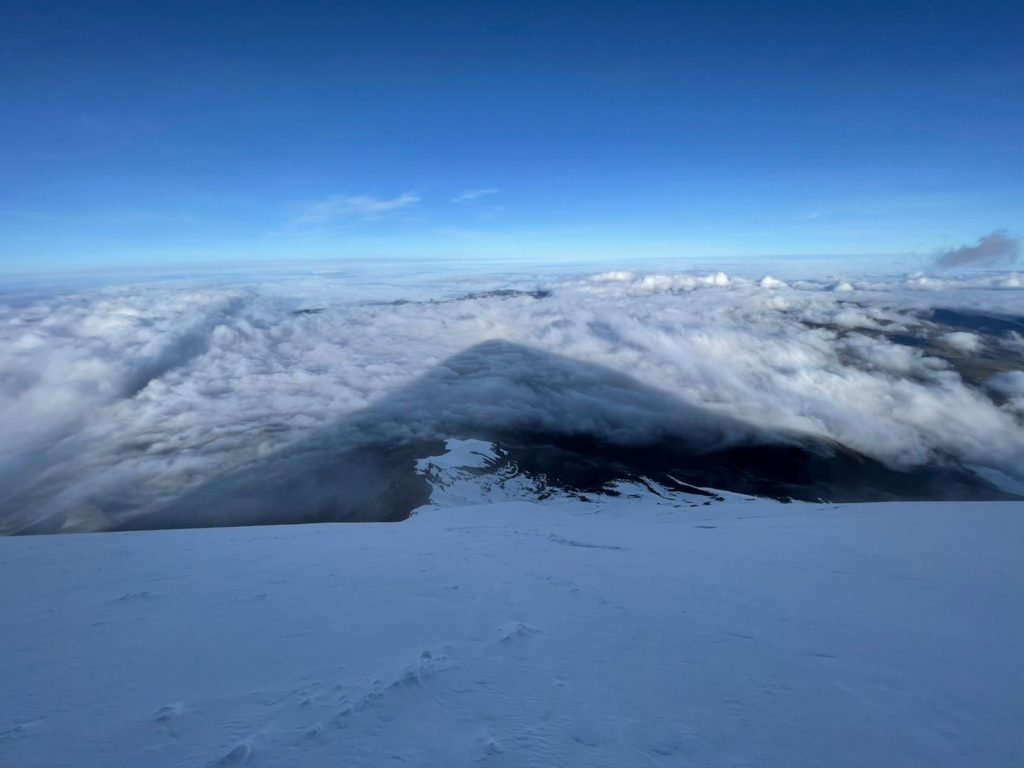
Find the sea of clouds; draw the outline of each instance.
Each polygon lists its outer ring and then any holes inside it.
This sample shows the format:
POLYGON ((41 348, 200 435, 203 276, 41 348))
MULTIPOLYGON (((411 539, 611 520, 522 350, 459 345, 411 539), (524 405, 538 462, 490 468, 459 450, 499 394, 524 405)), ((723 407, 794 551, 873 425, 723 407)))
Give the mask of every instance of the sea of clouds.
MULTIPOLYGON (((403 280, 342 273, 212 284, 194 280, 119 286, 0 300, 0 532, 17 531, 33 521, 56 516, 69 528, 90 529, 125 497, 157 506, 209 480, 254 464, 386 398, 483 341, 499 340, 609 369, 706 412, 719 413, 766 431, 799 432, 836 441, 900 469, 951 457, 1011 484, 1024 480, 1024 336, 1012 329, 994 333, 928 323, 935 307, 1009 318, 1024 316, 1024 276, 1009 271, 959 279, 919 275, 865 279, 784 280, 709 274, 649 274, 622 271, 580 275, 496 275, 403 280), (972 381, 957 360, 995 360, 982 380, 972 381)), ((542 368, 478 390, 447 401, 442 391, 417 407, 481 408, 491 420, 522 424, 523 391, 542 368)), ((556 382, 560 397, 530 402, 533 416, 550 424, 615 406, 568 382, 556 382)), ((402 440, 400 415, 388 423, 402 440)))

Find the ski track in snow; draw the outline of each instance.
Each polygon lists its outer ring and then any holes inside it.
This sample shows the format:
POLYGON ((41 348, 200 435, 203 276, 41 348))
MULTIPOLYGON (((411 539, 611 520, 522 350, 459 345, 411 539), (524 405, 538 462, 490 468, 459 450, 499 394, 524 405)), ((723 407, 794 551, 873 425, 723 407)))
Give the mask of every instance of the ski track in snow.
POLYGON ((6 704, 0 711, 0 765, 7 766, 422 766, 1018 766, 1024 763, 1023 622, 1017 606, 1023 585, 1024 503, 785 505, 733 497, 710 508, 678 510, 627 499, 592 504, 557 502, 426 509, 406 523, 298 526, 0 539, 0 677, 6 704))

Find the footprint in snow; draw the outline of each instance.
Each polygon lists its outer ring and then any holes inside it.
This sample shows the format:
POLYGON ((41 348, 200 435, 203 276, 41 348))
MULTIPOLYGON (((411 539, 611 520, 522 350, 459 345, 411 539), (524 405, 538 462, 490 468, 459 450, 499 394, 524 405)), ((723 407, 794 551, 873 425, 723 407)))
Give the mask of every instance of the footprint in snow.
POLYGON ((182 714, 184 710, 184 701, 179 701, 162 707, 155 713, 154 718, 155 722, 165 723, 169 722, 182 714))
POLYGON ((179 736, 179 719, 184 711, 184 702, 179 701, 164 706, 157 710, 153 717, 153 721, 166 736, 175 737, 179 736))
POLYGON ((212 763, 211 766, 234 766, 245 765, 251 760, 253 753, 253 746, 247 742, 241 742, 212 763))
POLYGON ((508 642, 515 639, 523 637, 527 637, 541 633, 539 629, 519 621, 511 621, 506 623, 499 628, 500 636, 499 642, 508 642))
POLYGON ((484 753, 484 758, 501 754, 504 751, 500 744, 490 732, 485 729, 480 734, 477 739, 481 746, 484 753))

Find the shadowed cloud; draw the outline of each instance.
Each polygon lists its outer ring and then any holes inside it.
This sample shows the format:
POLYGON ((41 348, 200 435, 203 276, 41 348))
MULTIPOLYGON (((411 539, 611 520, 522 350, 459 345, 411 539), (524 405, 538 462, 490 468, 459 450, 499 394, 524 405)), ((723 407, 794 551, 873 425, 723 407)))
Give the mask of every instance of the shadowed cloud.
MULTIPOLYGON (((767 430, 686 402, 603 366, 579 362, 517 344, 490 340, 449 358, 411 384, 262 461, 211 480, 155 510, 129 492, 113 498, 91 499, 100 527, 114 530, 347 521, 399 521, 430 499, 430 484, 415 468, 416 459, 442 453, 446 437, 492 440, 520 471, 570 493, 609 493, 615 480, 652 481, 671 492, 694 493, 694 486, 783 498, 842 501, 917 498, 1006 498, 1004 494, 950 460, 946 466, 897 471, 832 441, 792 432, 767 430)), ((26 533, 59 530, 65 521, 51 518, 21 530, 26 533)))
POLYGON ((989 268, 1012 266, 1018 261, 1021 251, 1020 238, 1010 237, 1005 230, 997 230, 988 235, 981 237, 976 245, 970 246, 966 245, 939 253, 934 260, 937 267, 944 268, 971 267, 989 268))

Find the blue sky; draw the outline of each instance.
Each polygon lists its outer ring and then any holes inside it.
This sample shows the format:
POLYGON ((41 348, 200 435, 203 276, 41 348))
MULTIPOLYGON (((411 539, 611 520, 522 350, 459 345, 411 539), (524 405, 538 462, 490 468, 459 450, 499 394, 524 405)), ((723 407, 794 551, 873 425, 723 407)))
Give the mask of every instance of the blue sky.
POLYGON ((1001 227, 1019 235, 1024 217, 1024 7, 1020 3, 868 2, 604 2, 60 3, 5 1, 0 46, 0 270, 13 271, 319 258, 590 259, 751 258, 769 254, 908 254, 953 247, 1001 227))

